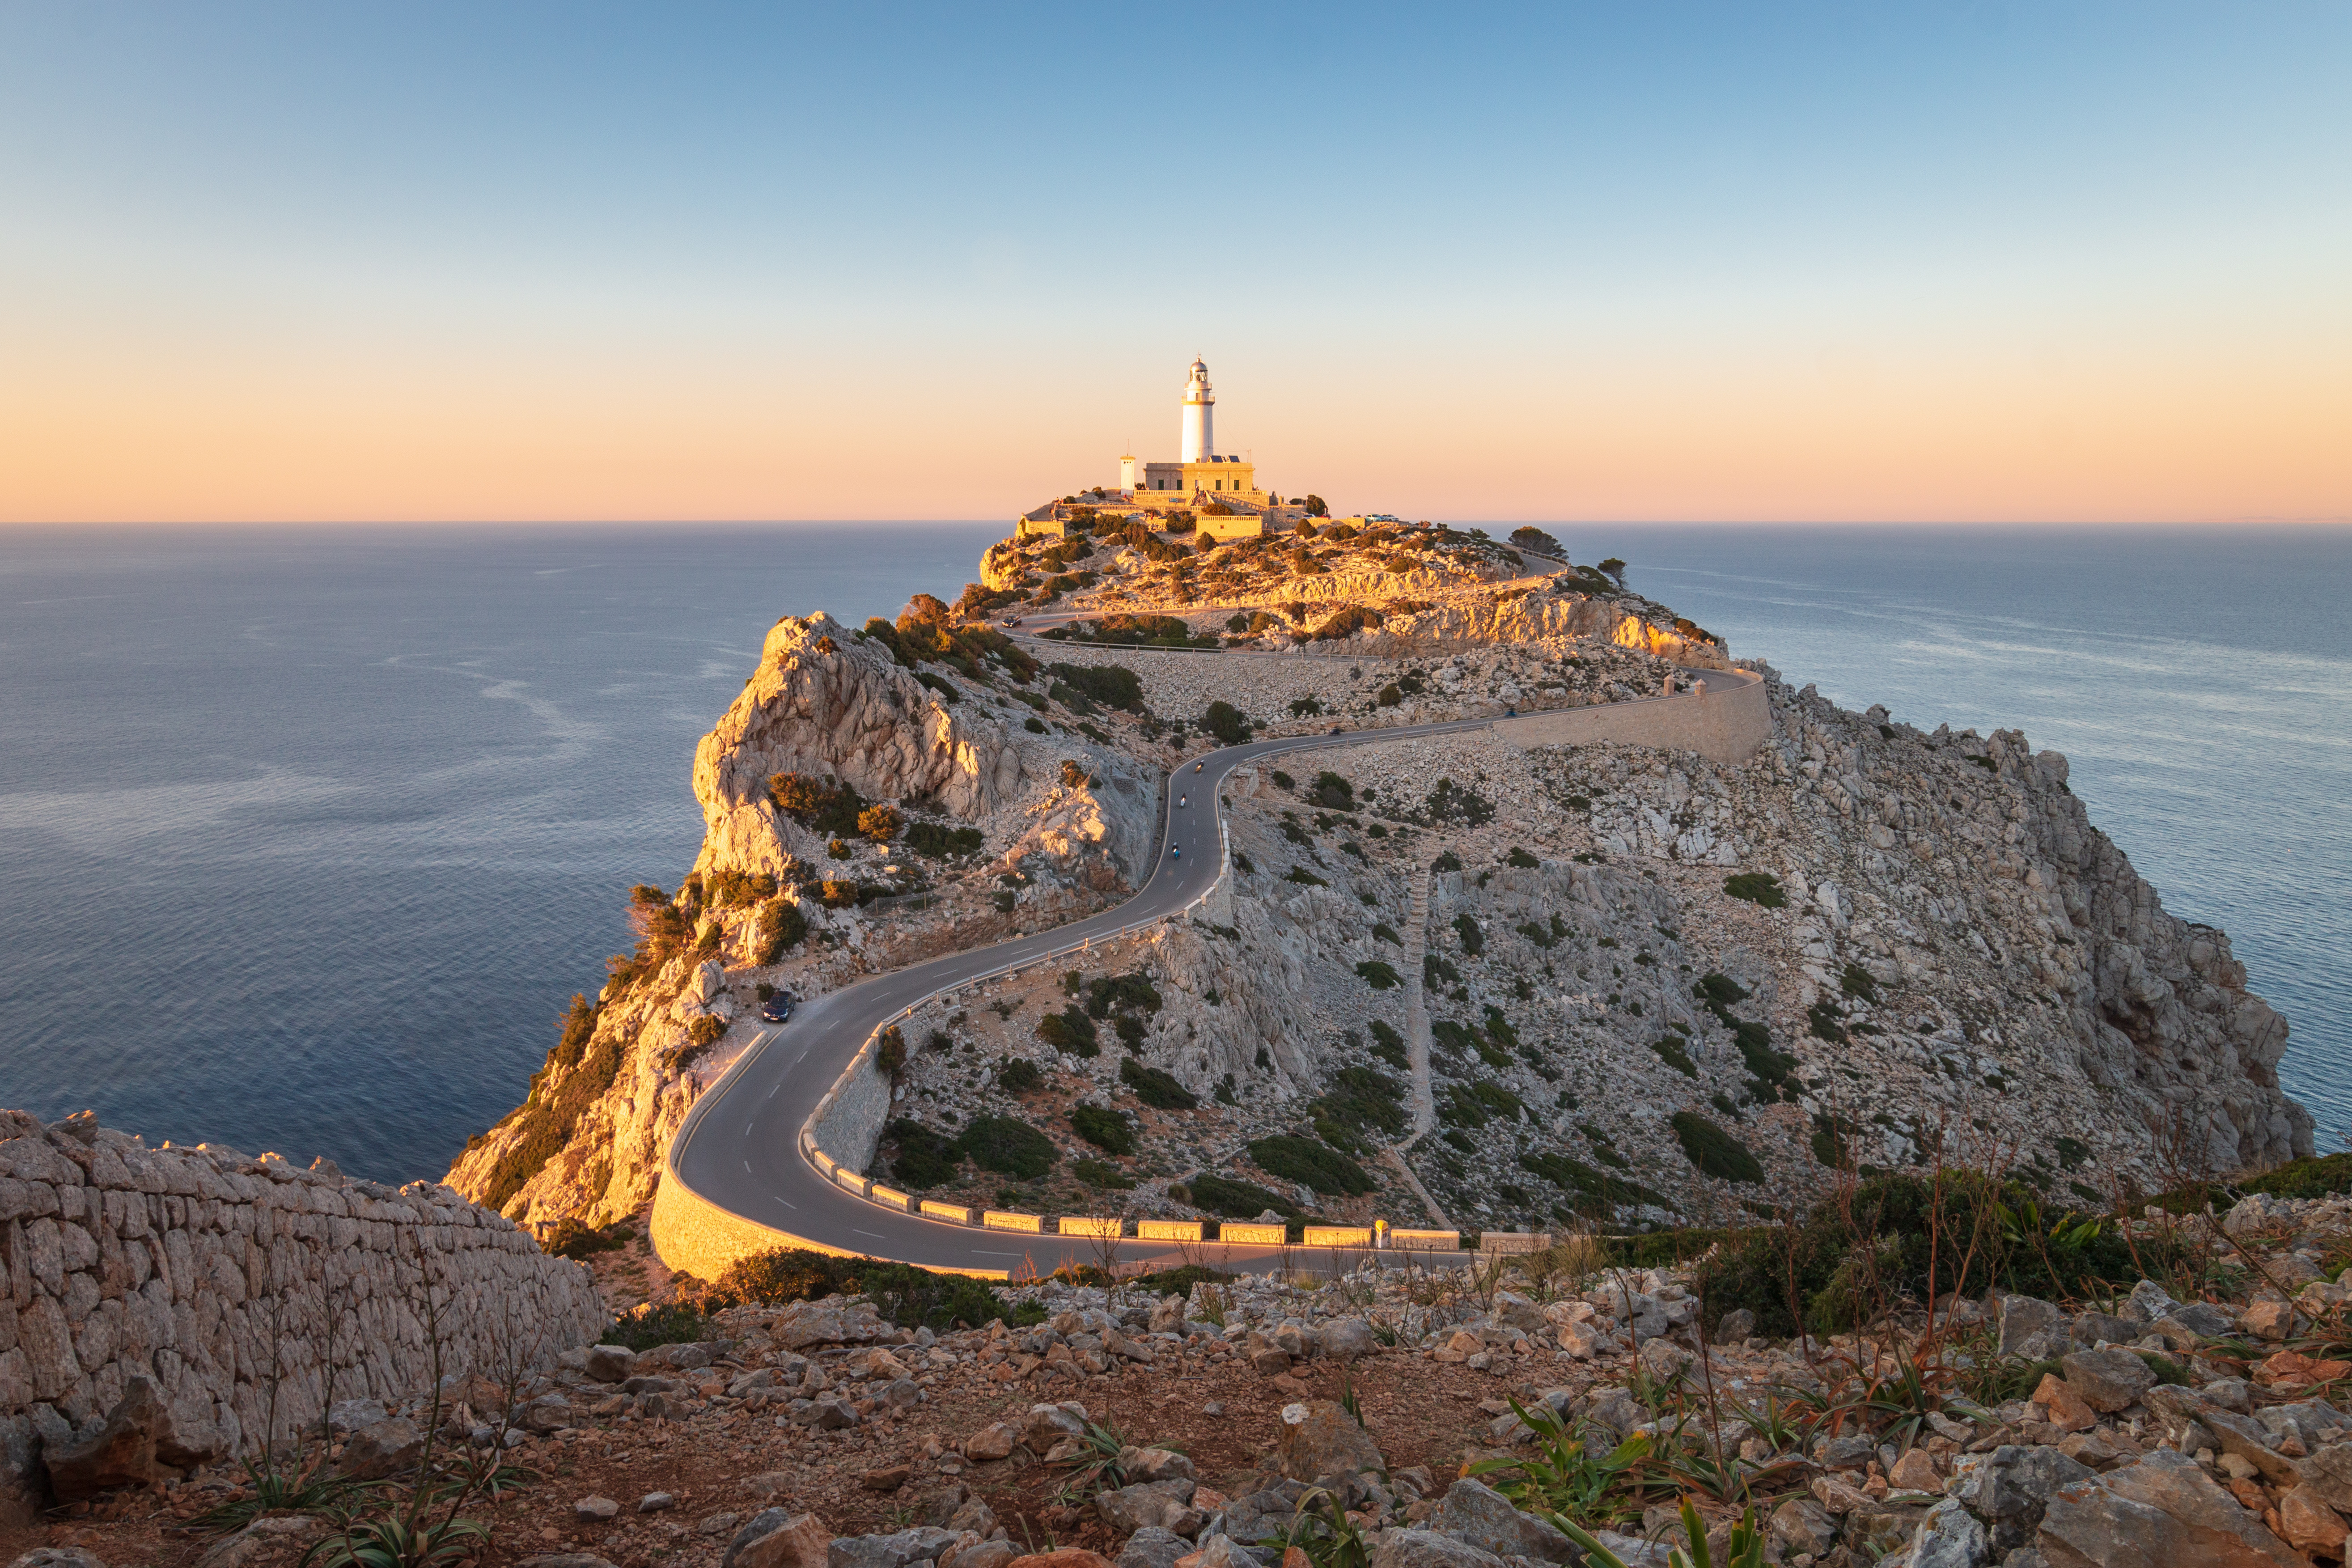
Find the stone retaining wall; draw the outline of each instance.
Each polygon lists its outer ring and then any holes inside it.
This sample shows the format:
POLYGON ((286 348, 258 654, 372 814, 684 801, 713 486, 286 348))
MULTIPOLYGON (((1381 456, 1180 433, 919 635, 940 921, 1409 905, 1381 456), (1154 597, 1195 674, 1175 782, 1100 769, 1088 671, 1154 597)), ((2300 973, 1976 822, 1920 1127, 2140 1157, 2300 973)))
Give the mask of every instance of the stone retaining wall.
POLYGON ((1745 762, 1771 738, 1772 718, 1765 682, 1742 671, 1706 676, 1710 689, 1703 696, 1559 710, 1525 717, 1496 729, 1496 735, 1523 749, 1607 742, 1695 752, 1717 763, 1736 766, 1745 762))
POLYGON ((90 1434, 139 1376, 152 1381, 180 1449, 221 1456, 249 1452, 261 1439, 276 1352, 278 1434, 319 1417, 331 1360, 333 1398, 407 1399, 431 1383, 431 1346, 417 1302, 421 1268, 439 1300, 444 1372, 492 1373, 510 1358, 545 1365, 562 1349, 593 1342, 611 1321, 585 1267, 547 1255, 510 1222, 435 1184, 394 1188, 209 1146, 151 1148, 82 1114, 48 1129, 22 1112, 0 1111, 0 1260, 8 1286, 0 1306, 0 1505, 24 1501, 38 1483, 40 1450, 90 1434))

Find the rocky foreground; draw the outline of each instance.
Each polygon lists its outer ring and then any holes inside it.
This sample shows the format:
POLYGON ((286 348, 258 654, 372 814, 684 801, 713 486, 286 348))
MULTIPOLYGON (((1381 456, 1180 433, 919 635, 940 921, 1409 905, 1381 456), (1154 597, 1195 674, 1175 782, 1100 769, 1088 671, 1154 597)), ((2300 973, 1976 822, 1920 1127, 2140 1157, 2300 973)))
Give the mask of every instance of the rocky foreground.
MULTIPOLYGON (((473 1561, 570 1568, 662 1563, 854 1568, 1269 1568, 1297 1549, 1318 1568, 1500 1568, 1585 1559, 1565 1522, 1626 1563, 1664 1565, 1690 1500, 1717 1556, 1751 1507, 1773 1563, 1911 1568, 2216 1568, 2341 1560, 2352 1501, 2352 1418, 2340 1405, 2348 1288, 2326 1279, 2352 1246, 2352 1202, 2251 1197, 2201 1233, 2215 1279, 2252 1284, 2242 1297, 2181 1299, 2156 1280, 2073 1308, 2001 1291, 1938 1303, 1934 1326, 1912 1301, 1858 1338, 1765 1340, 1743 1310, 1712 1322, 1686 1269, 1559 1272, 1558 1257, 1478 1274, 1371 1269, 1339 1278, 1198 1279, 1183 1296, 1046 1282, 1001 1292, 1017 1326, 903 1329, 862 1297, 721 1310, 691 1340, 641 1351, 590 1346, 512 1390, 452 1373, 439 1401, 339 1405, 334 1451, 312 1456, 342 1475, 392 1483, 415 1468, 436 1407, 442 1456, 504 1452, 522 1483, 473 1510, 491 1529, 473 1561)), ((289 1564, 331 1531, 323 1513, 276 1512, 234 1531, 196 1521, 245 1491, 233 1470, 125 1476, 76 1496, 23 1564, 289 1564)), ((116 1415, 135 1460, 135 1413, 116 1415)), ((2163 1226, 2147 1220, 2137 1245, 2157 1247, 2163 1226)))

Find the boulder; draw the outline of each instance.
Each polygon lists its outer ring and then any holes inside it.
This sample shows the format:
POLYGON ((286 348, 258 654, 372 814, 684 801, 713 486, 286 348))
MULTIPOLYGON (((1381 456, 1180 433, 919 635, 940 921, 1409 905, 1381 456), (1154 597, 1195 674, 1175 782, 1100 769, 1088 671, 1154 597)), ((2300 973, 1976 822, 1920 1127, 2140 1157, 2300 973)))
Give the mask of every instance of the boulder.
POLYGON ((2100 1343, 2126 1344, 2137 1341, 2151 1331, 2147 1324, 2126 1318, 2094 1311, 2086 1311, 2074 1318, 2072 1327, 2074 1343, 2085 1347, 2095 1347, 2100 1343))
POLYGON ((1510 1291, 1497 1291, 1495 1297, 1491 1317, 1497 1322, 1532 1333, 1541 1332, 1547 1325, 1542 1309, 1530 1300, 1510 1291))
POLYGON ((1742 1308, 1728 1311, 1722 1315, 1716 1328, 1715 1342, 1738 1345, 1755 1333, 1757 1320, 1753 1310, 1742 1308))
POLYGON ((1178 1559, 1174 1568, 1260 1568, 1257 1559, 1245 1548, 1225 1535, 1220 1534, 1213 1537, 1198 1549, 1178 1559))
POLYGON ((43 1458, 54 1493, 60 1503, 78 1501, 113 1488, 150 1485, 176 1477, 178 1469, 161 1461, 157 1454, 157 1430, 165 1421, 163 1407, 153 1384, 145 1377, 130 1378, 124 1395, 110 1411, 99 1431, 81 1441, 53 1448, 45 1444, 43 1458))
POLYGON ((1050 1451, 1055 1445, 1066 1438, 1085 1436, 1087 1429, 1087 1418, 1083 1406, 1039 1404, 1033 1405, 1021 1424, 1021 1438, 1023 1445, 1042 1455, 1050 1451))
MULTIPOLYGON (((908 1568, 909 1564, 935 1560, 941 1551, 960 1539, 958 1532, 927 1527, 918 1527, 889 1533, 833 1539, 826 1549, 827 1568, 908 1568)), ((1085 1553, 1099 1564, 1105 1560, 1085 1553)))
POLYGON ((1282 1408, 1276 1446, 1282 1475, 1309 1483, 1349 1473, 1370 1474, 1386 1468, 1386 1463, 1366 1429, 1336 1402, 1324 1400, 1289 1404, 1282 1408))
POLYGON ((1641 1365, 1652 1379, 1661 1384, 1677 1379, 1692 1363, 1692 1353, 1665 1339, 1651 1339, 1642 1345, 1638 1358, 1641 1365))
POLYGON ((1888 1486, 1896 1490, 1941 1493, 1944 1483, 1932 1460, 1924 1449, 1913 1447, 1905 1451, 1887 1473, 1888 1486))
POLYGON ((624 1346, 606 1344, 600 1344, 586 1348, 583 1370, 588 1376, 601 1383, 616 1384, 629 1376, 635 1358, 635 1352, 624 1346))
POLYGON ((1097 1512, 1105 1524, 1122 1535, 1152 1525, 1187 1537, 1197 1533, 1203 1520, 1200 1512, 1190 1506, 1196 1484, 1189 1479, 1175 1477, 1167 1479, 1136 1484, 1098 1493, 1094 1500, 1097 1512))
POLYGON ((1506 1568, 1501 1558, 1489 1552, 1433 1531, 1409 1529, 1384 1531, 1370 1554, 1370 1568, 1506 1568))
POLYGON ((942 1561, 946 1568, 1009 1568, 1010 1563, 1023 1554, 1020 1547, 1008 1540, 984 1540, 945 1554, 942 1561))
POLYGON ((339 1435, 353 1432, 384 1420, 389 1413, 381 1400, 371 1398, 356 1398, 338 1401, 331 1407, 329 1420, 331 1430, 339 1435))
POLYGON ((422 1460, 425 1437, 414 1422, 395 1415, 362 1429, 348 1439, 336 1463, 336 1474, 353 1480, 381 1479, 409 1472, 422 1460))
POLYGON ((2306 1554, 2342 1559, 2348 1531, 2338 1512, 2315 1496, 2310 1488, 2297 1488, 2282 1493, 2278 1506, 2282 1536, 2290 1546, 2306 1554))
POLYGON ((912 1478, 911 1466, 902 1463, 868 1471, 860 1478, 860 1485, 863 1489, 880 1494, 887 1494, 898 1491, 912 1478))
POLYGON ((1990 1526, 1990 1543, 1996 1551, 2008 1552, 2032 1543, 2050 1498, 2062 1488, 2093 1479, 2093 1471, 2052 1447, 2003 1445, 1979 1458, 1965 1475, 1952 1495, 1990 1526))
POLYGON ((2053 1568, 2301 1568, 2303 1559, 2185 1456, 2161 1449, 2103 1477, 2063 1487, 2051 1495, 2035 1544, 2053 1568))
POLYGON ((12 1560, 7 1568, 107 1568, 101 1560, 83 1548, 46 1546, 37 1548, 12 1560))
POLYGON ((2248 1306, 2240 1315, 2240 1321, 2246 1331, 2261 1339, 2271 1342, 2281 1342, 2295 1332, 2304 1325, 2305 1320, 2289 1302, 2273 1298, 2255 1301, 2248 1306))
POLYGON ((1192 1459, 1186 1455, 1166 1448, 1129 1447, 1121 1449, 1117 1461, 1119 1470, 1130 1482, 1160 1480, 1177 1478, 1197 1480, 1197 1471, 1192 1459))
POLYGON ((1552 1525, 1531 1515, 1520 1512, 1509 1500, 1476 1480, 1465 1478, 1454 1482, 1429 1524, 1455 1540, 1501 1557, 1518 1557, 1554 1563, 1576 1563, 1580 1554, 1569 1539, 1552 1525))
POLYGON ((2063 1432, 2083 1431, 2095 1425, 2096 1415, 2071 1386, 2055 1375, 2045 1373, 2031 1397, 2032 1404, 2043 1407, 2049 1424, 2063 1432))
POLYGON ((1020 1433, 1009 1423, 998 1422, 965 1438, 962 1449, 965 1458, 977 1463, 992 1462, 1007 1458, 1020 1439, 1020 1433))
POLYGON ((832 1534, 824 1521, 813 1513, 795 1514, 785 1509, 774 1508, 761 1510, 737 1531, 721 1558, 721 1568, 825 1568, 832 1534))
POLYGON ((2158 1322, 2174 1322, 2203 1339, 2221 1338, 2231 1333, 2234 1326, 2228 1313, 2221 1308, 2210 1303, 2196 1302, 2179 1305, 2158 1322))
POLYGON ((654 1491, 642 1495, 635 1510, 641 1515, 668 1510, 675 1506, 676 1499, 674 1494, 665 1491, 654 1491))
POLYGON ((1347 1363, 1373 1354, 1379 1348, 1379 1341, 1369 1323, 1360 1317, 1345 1317, 1333 1320, 1323 1326, 1319 1335, 1322 1352, 1328 1357, 1347 1363))
POLYGON ((606 1522, 616 1517, 620 1510, 620 1504, 614 1500, 598 1495, 590 1495, 577 1500, 573 1505, 575 1520, 583 1523, 606 1522))
POLYGON ((2061 1359, 2066 1384, 2077 1398, 2095 1411, 2112 1414, 2137 1403, 2143 1394, 2157 1384, 2157 1375, 2139 1356, 2127 1350, 2113 1348, 2071 1352, 2061 1359))
POLYGON ((1913 1532, 1910 1550, 1910 1568, 1984 1568, 1991 1560, 1991 1548, 1986 1528, 1955 1499, 1948 1498, 1933 1506, 1913 1532))
POLYGON ((1826 1555, 1836 1543, 1836 1524, 1826 1509, 1811 1498, 1791 1498, 1772 1511, 1765 1523, 1769 1549, 1782 1561, 1808 1552, 1817 1558, 1826 1555))
MULTIPOLYGON (((1136 1531, 1126 1543, 1116 1563, 1116 1568, 1173 1568, 1178 1559, 1192 1552, 1192 1543, 1170 1531, 1154 1526, 1145 1526, 1136 1531)), ((1171 1296, 1162 1300, 1176 1300, 1171 1296)))
POLYGON ((2000 1300, 1999 1354, 2004 1357, 2016 1356, 2030 1360, 2045 1360, 2060 1354, 2068 1345, 2068 1331, 2064 1314, 2053 1303, 2023 1295, 2011 1295, 2000 1300))

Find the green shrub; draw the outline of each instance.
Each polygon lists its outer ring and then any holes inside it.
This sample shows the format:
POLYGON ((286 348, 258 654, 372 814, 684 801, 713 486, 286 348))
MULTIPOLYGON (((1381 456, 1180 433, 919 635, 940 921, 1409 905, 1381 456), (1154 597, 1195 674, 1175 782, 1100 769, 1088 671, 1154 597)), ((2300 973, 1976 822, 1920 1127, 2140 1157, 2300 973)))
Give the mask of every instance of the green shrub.
POLYGON ((1409 1054, 1401 1035, 1391 1026, 1383 1021, 1372 1020, 1368 1026, 1373 1039, 1372 1053, 1401 1071, 1410 1068, 1409 1054))
POLYGON ((1246 1145, 1253 1160, 1270 1173, 1286 1180, 1300 1183, 1327 1196, 1350 1196, 1372 1190, 1375 1183, 1353 1160, 1312 1139, 1292 1134, 1283 1134, 1253 1141, 1246 1145))
POLYGON ((1188 1185, 1192 1205, 1226 1218, 1250 1219, 1268 1210, 1288 1217, 1296 1217, 1302 1212, 1294 1202, 1255 1184, 1206 1173, 1192 1178, 1188 1185))
POLYGON ((1507 864, 1514 868, 1536 868, 1541 864, 1537 857, 1515 846, 1509 852, 1507 858, 1507 864))
POLYGON ((2299 1199, 2330 1196, 2352 1190, 2352 1152, 2320 1157, 2303 1157, 2236 1186, 2239 1192, 2299 1199))
POLYGON ((1384 990, 1401 985, 1402 978, 1392 965, 1383 960, 1361 961, 1355 967, 1355 972, 1375 990, 1384 990))
POLYGON ((937 858, 977 853, 984 847, 984 834, 976 827, 950 827, 943 824, 918 820, 908 826, 904 840, 907 848, 929 858, 937 858))
POLYGON ((1675 1037, 1668 1036, 1651 1042, 1650 1048, 1665 1063, 1688 1078, 1695 1079, 1699 1077, 1699 1072, 1684 1048, 1685 1042, 1675 1037))
POLYGON ((892 1120, 884 1129, 883 1142, 896 1146, 888 1165, 896 1184, 915 1191, 924 1191, 940 1185, 954 1177, 961 1157, 955 1140, 912 1119, 900 1118, 892 1120))
POLYGON ((1044 1086, 1044 1075, 1034 1063, 1026 1058, 1009 1057, 1000 1058, 995 1074, 995 1083, 1010 1093, 1019 1095, 1035 1091, 1044 1086))
POLYGON ((1479 1129, 1494 1119, 1513 1120, 1519 1116, 1524 1105, 1515 1094, 1493 1081, 1482 1080, 1474 1084, 1449 1084, 1436 1107, 1439 1120, 1450 1125, 1479 1129))
POLYGON ((1325 1141, 1344 1145, 1346 1139, 1333 1137, 1334 1131, 1352 1133, 1373 1128, 1392 1134, 1402 1131, 1408 1120, 1403 1107, 1404 1085, 1369 1067, 1353 1066, 1339 1069, 1323 1094, 1307 1107, 1325 1141))
POLYGON ((1785 892, 1773 874, 1767 872, 1748 872, 1732 875, 1725 879, 1724 889, 1730 896, 1756 903, 1767 909, 1781 909, 1786 903, 1785 892))
POLYGON ((1100 1055, 1095 1023, 1081 1007, 1073 1005, 1041 1018, 1036 1030, 1039 1039, 1066 1054, 1088 1058, 1100 1055))
POLYGON ((1875 979, 1867 969, 1859 963, 1848 962, 1843 967, 1841 978, 1841 990, 1848 997, 1875 1004, 1879 998, 1875 979))
POLYGON ((1086 1009, 1090 1017, 1102 1020, 1113 1012, 1158 1012, 1163 1005, 1163 999, 1146 973, 1137 971, 1124 975, 1099 977, 1087 985, 1086 1009))
POLYGON ((1609 1174, 1556 1151, 1523 1154, 1518 1161, 1520 1167, 1548 1179, 1564 1190, 1597 1204, 1611 1205, 1644 1205, 1672 1207, 1668 1200, 1654 1191, 1638 1184, 1609 1174))
POLYGON ((903 1329, 929 1328, 942 1332, 960 1325, 974 1326, 1007 1316, 993 1292, 979 1281, 958 1275, 936 1273, 905 1265, 856 1258, 835 1258, 803 1249, 780 1248, 742 1258, 730 1265, 716 1285, 715 1295, 730 1302, 773 1306, 839 1294, 862 1294, 872 1300, 881 1319, 903 1329))
POLYGON ((1307 793, 1307 798, 1312 804, 1335 811, 1349 812, 1356 809, 1353 789, 1349 781, 1335 773, 1325 771, 1318 773, 1315 781, 1307 793))
POLYGON ((1133 1089, 1143 1103, 1155 1109, 1189 1110, 1197 1108, 1198 1100, 1179 1080, 1164 1070, 1146 1066, 1130 1058, 1120 1063, 1119 1080, 1133 1089))
POLYGON ((1081 1101, 1071 1109, 1070 1121, 1073 1130, 1085 1141, 1118 1156, 1134 1153, 1136 1146, 1132 1129, 1125 1118, 1113 1109, 1081 1101))
POLYGON ((1931 1259, 1937 1296, 1980 1295, 1991 1286, 2060 1301, 2111 1289, 2112 1282, 2163 1273, 2180 1259, 2183 1248, 2158 1234, 2125 1238, 2111 1224, 2043 1207, 2034 1190, 2019 1182, 1999 1184, 1975 1171, 1946 1171, 1937 1181, 1908 1173, 1866 1178, 1845 1201, 1828 1199, 1817 1205, 1793 1237, 1780 1229, 1754 1231, 1705 1264, 1698 1285, 1715 1312, 1744 1307, 1757 1314, 1759 1333, 1793 1335, 1800 1325, 1790 1310, 1791 1292, 1807 1325, 1818 1331, 1839 1331, 1850 1324, 1857 1306, 1874 1312, 1879 1303, 1854 1300, 1861 1286, 1851 1265, 1865 1245, 1875 1258, 1885 1290, 1918 1301, 1927 1299, 1931 1259))
POLYGON ((1375 922, 1371 933, 1375 940, 1385 941, 1393 945, 1402 945, 1401 934, 1385 922, 1375 922))
POLYGON ((670 1343, 692 1343, 699 1341, 706 1327, 706 1317, 693 1305, 684 1302, 659 1304, 648 1302, 619 1316, 603 1336, 603 1342, 618 1344, 639 1352, 670 1343))
POLYGON ((502 1209, 539 1170, 567 1145, 579 1121, 590 1106, 612 1088, 621 1065, 623 1042, 609 1036, 597 1038, 597 1008, 577 993, 562 1020, 562 1030, 541 1071, 534 1076, 527 1100, 507 1121, 520 1123, 520 1134, 498 1158, 485 1182, 480 1201, 491 1209, 502 1209))
POLYGON ((1441 874, 1459 871, 1463 868, 1461 861, 1455 852, 1449 849, 1442 852, 1433 862, 1431 869, 1441 874))
POLYGON ((1086 1184, 1098 1189, 1129 1190, 1135 1186, 1135 1181, 1108 1163, 1090 1157, 1081 1157, 1072 1162, 1070 1168, 1072 1174, 1086 1184))
POLYGON ((905 1066, 908 1053, 905 1038, 898 1025, 887 1026, 879 1036, 876 1058, 877 1068, 884 1077, 894 1079, 905 1066))
POLYGON ((755 963, 764 965, 779 962, 784 952, 804 940, 807 930, 806 919, 793 900, 777 897, 761 906, 759 917, 758 936, 753 956, 755 963))
POLYGON ((1238 744, 1249 739, 1250 727, 1244 716, 1231 704, 1223 700, 1216 700, 1210 704, 1200 721, 1199 727, 1227 745, 1238 744))
POLYGON ((983 1169, 1027 1181, 1049 1173, 1059 1157, 1051 1139, 1026 1123, 1010 1117, 992 1116, 973 1120, 957 1141, 958 1148, 983 1169))
POLYGON ((831 777, 820 777, 779 772, 769 780, 769 795, 776 809, 817 833, 846 837, 859 832, 858 817, 865 805, 855 788, 844 781, 831 777))
POLYGON ((1762 1167, 1749 1150, 1714 1122, 1691 1111, 1681 1111, 1670 1119, 1680 1144, 1694 1166, 1707 1175, 1737 1183, 1758 1184, 1765 1178, 1762 1167))
POLYGON ((1047 667, 1048 672, 1068 687, 1073 688, 1091 700, 1114 709, 1139 713, 1144 710, 1139 679, 1134 671, 1122 666, 1082 666, 1057 662, 1047 667))
POLYGON ((1329 886, 1327 880, 1301 868, 1293 868, 1287 874, 1286 879, 1291 882, 1307 886, 1320 887, 1329 886))
POLYGON ((1467 913, 1457 914, 1452 924, 1459 936, 1465 956, 1477 957, 1483 951, 1483 931, 1477 921, 1467 913))

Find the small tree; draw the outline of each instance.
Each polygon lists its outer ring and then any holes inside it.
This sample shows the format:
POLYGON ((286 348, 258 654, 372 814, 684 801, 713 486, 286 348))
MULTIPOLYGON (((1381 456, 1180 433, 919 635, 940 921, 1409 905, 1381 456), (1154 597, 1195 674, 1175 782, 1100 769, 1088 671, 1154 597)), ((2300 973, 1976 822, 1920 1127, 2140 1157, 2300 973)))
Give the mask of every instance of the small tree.
POLYGON ((896 1024, 885 1028, 880 1035, 876 1059, 877 1068, 884 1077, 895 1081, 904 1068, 907 1060, 908 1049, 902 1031, 896 1024))
POLYGON ((902 817, 898 809, 886 804, 864 808, 857 816, 857 831, 877 843, 888 843, 900 830, 902 817))

